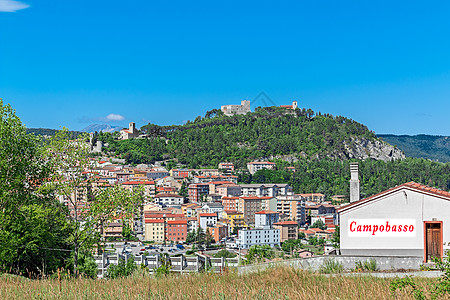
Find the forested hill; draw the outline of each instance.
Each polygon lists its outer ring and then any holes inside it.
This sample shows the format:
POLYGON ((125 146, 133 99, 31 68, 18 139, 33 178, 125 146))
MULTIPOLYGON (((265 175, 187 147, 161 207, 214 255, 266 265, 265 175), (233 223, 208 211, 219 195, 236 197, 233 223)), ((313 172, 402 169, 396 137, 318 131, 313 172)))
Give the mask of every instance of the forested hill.
POLYGON ((214 110, 207 112, 204 118, 198 117, 193 121, 181 126, 160 126, 149 124, 141 128, 141 132, 147 135, 148 139, 139 139, 120 141, 113 139, 111 134, 100 132, 97 138, 109 143, 109 151, 121 156, 131 163, 148 163, 156 161, 171 159, 189 167, 217 167, 218 163, 222 161, 234 162, 237 167, 244 167, 247 162, 254 159, 274 159, 279 158, 289 161, 295 161, 299 159, 320 159, 343 160, 354 158, 359 159, 372 158, 385 161, 404 157, 401 151, 382 141, 364 125, 350 119, 340 116, 335 117, 328 114, 315 113, 310 109, 298 109, 294 111, 276 107, 257 108, 254 113, 229 117, 223 115, 220 110, 214 110))
MULTIPOLYGON (((54 129, 42 128, 27 128, 26 131, 29 135, 30 134, 45 136, 53 136, 59 130, 54 129)), ((82 134, 82 132, 76 131, 70 131, 72 137, 76 137, 81 134, 82 134)))
POLYGON ((411 136, 409 135, 393 135, 387 134, 385 135, 377 135, 390 144, 395 145, 404 152, 406 156, 411 157, 430 159, 442 162, 450 162, 450 136, 418 135, 411 136))

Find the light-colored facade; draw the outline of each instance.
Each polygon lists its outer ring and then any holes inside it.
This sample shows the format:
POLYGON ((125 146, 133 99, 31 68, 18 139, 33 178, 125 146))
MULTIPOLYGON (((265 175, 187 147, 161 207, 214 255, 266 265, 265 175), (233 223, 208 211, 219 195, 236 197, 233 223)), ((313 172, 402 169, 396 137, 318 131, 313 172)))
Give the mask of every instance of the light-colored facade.
POLYGON ((251 112, 250 105, 250 101, 244 100, 242 102, 241 100, 241 105, 225 105, 221 106, 221 109, 223 113, 227 116, 240 115, 244 115, 250 112, 251 112))
POLYGON ((304 198, 299 195, 288 195, 284 196, 277 196, 277 206, 276 211, 282 214, 288 215, 288 218, 293 221, 295 221, 299 224, 304 224, 306 221, 305 206, 305 202, 304 198))
POLYGON ((342 254, 349 255, 414 256, 423 257, 424 261, 429 261, 433 256, 442 257, 450 248, 450 193, 425 186, 413 182, 409 182, 368 198, 352 203, 339 209, 340 227, 340 250, 342 254))
POLYGON ((216 189, 216 193, 222 196, 223 197, 237 197, 241 195, 241 188, 239 185, 233 184, 222 184, 224 185, 217 186, 216 189))
POLYGON ((242 196, 247 196, 268 197, 273 197, 292 194, 292 187, 287 184, 240 184, 242 196))
POLYGON ((260 170, 265 169, 272 169, 272 170, 276 168, 276 164, 272 162, 265 161, 263 162, 251 162, 247 164, 247 167, 249 171, 249 173, 253 175, 255 173, 260 170))
POLYGON ((293 221, 282 221, 284 222, 280 222, 274 223, 273 227, 280 230, 280 242, 284 242, 287 240, 294 240, 298 239, 298 226, 297 222, 293 221))
POLYGON ((254 245, 268 245, 271 247, 280 246, 280 230, 272 228, 270 229, 257 229, 243 229, 239 230, 238 237, 236 241, 237 246, 241 249, 247 249, 254 245))
POLYGON ((184 199, 182 196, 175 194, 164 193, 160 193, 154 197, 155 203, 156 203, 163 206, 178 206, 183 204, 184 203, 184 199))
POLYGON ((163 219, 146 219, 145 221, 145 225, 144 236, 146 241, 164 242, 165 230, 165 223, 163 219))
POLYGON ((272 211, 268 210, 263 210, 265 211, 260 211, 255 213, 255 227, 258 228, 272 228, 273 224, 277 223, 279 220, 279 213, 277 212, 272 211))
POLYGON ((120 130, 120 139, 124 140, 129 139, 135 138, 139 136, 139 132, 138 131, 135 127, 135 123, 134 122, 130 122, 129 124, 129 128, 120 130))
POLYGON ((213 213, 200 213, 199 215, 198 213, 199 226, 205 231, 206 231, 208 227, 215 227, 217 224, 218 218, 217 214, 213 213))

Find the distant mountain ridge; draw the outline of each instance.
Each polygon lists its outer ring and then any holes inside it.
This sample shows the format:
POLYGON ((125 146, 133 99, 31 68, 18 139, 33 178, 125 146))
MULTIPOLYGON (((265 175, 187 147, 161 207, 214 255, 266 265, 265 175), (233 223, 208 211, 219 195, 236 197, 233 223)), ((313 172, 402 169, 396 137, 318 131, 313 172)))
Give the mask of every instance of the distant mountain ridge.
POLYGON ((94 133, 95 132, 112 132, 119 131, 124 127, 120 126, 112 126, 108 124, 92 124, 82 129, 82 132, 94 133))
POLYGON ((389 144, 397 146, 400 149, 409 157, 422 158, 443 162, 450 162, 450 136, 440 136, 420 134, 421 135, 403 135, 381 134, 376 135, 389 144))

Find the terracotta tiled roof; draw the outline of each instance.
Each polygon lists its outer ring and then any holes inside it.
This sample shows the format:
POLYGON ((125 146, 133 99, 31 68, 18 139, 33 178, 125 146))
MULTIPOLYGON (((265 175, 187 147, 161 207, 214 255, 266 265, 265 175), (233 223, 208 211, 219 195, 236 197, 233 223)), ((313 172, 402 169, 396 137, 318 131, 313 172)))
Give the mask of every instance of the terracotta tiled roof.
POLYGON ((164 223, 164 220, 162 219, 147 219, 146 218, 145 223, 164 223))
POLYGON ((217 217, 217 214, 213 213, 202 213, 198 215, 201 217, 217 217))
POLYGON ((298 227, 298 223, 294 221, 281 221, 283 222, 279 222, 272 224, 275 225, 297 225, 298 227))
POLYGON ((450 193, 445 191, 434 188, 411 181, 412 182, 405 183, 382 192, 364 199, 351 203, 342 207, 338 209, 338 212, 342 212, 360 205, 374 200, 384 196, 398 191, 403 189, 407 189, 419 192, 420 193, 429 194, 446 200, 450 200, 450 193))
POLYGON ((167 193, 160 193, 154 196, 154 198, 170 197, 180 198, 184 198, 183 197, 177 194, 167 193))
POLYGON ((262 211, 257 212, 254 214, 279 214, 279 213, 274 211, 268 210, 264 210, 262 211))
POLYGON ((185 225, 187 224, 187 220, 174 220, 172 221, 167 221, 167 224, 170 225, 185 225))
POLYGON ((127 182, 123 182, 122 185, 150 185, 155 184, 154 181, 125 181, 127 182))

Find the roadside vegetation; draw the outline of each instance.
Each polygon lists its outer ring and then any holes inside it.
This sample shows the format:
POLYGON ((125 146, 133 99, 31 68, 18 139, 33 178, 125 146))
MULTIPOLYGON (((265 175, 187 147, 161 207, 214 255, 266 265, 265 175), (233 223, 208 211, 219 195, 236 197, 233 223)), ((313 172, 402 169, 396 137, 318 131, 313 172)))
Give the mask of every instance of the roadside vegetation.
MULTIPOLYGON (((341 275, 326 276, 290 268, 273 268, 262 272, 249 274, 240 276, 230 271, 218 274, 206 273, 184 275, 152 276, 138 269, 131 277, 106 280, 95 280, 83 278, 76 280, 27 280, 22 277, 3 276, 0 280, 0 295, 1 299, 415 299, 407 290, 397 291, 396 298, 392 296, 390 289, 391 279, 384 279, 365 276, 345 277, 341 275)), ((423 289, 425 296, 431 292, 429 285, 437 282, 437 279, 411 279, 416 286, 423 289)))

